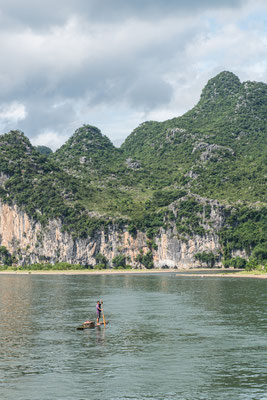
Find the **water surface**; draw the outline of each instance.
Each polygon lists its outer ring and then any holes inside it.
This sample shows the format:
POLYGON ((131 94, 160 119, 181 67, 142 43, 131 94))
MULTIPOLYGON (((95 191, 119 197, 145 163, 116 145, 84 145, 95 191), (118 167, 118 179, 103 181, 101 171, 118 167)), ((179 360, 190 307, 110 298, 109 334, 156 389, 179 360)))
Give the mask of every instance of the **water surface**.
POLYGON ((76 276, 6 275, 0 277, 0 400, 84 400, 160 399, 203 400, 263 400, 267 399, 267 321, 266 317, 267 281, 243 278, 237 279, 225 278, 177 277, 173 273, 149 275, 130 275, 76 276), (87 319, 95 319, 95 302, 103 297, 105 317, 111 322, 106 328, 78 331, 74 328, 87 319))

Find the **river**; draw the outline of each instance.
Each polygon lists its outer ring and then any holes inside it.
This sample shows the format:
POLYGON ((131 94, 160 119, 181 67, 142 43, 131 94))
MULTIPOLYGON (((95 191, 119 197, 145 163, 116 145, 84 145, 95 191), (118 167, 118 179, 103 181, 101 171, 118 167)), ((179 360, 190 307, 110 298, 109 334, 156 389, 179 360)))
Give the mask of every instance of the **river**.
POLYGON ((125 274, 117 275, 68 275, 4 275, 0 277, 0 400, 121 400, 126 399, 137 400, 267 400, 267 320, 266 315, 267 293, 267 280, 240 278, 236 279, 212 277, 180 277, 170 273, 140 275, 125 274), (95 303, 101 297, 104 302, 104 313, 109 325, 97 329, 77 331, 76 327, 87 319, 95 319, 95 303))

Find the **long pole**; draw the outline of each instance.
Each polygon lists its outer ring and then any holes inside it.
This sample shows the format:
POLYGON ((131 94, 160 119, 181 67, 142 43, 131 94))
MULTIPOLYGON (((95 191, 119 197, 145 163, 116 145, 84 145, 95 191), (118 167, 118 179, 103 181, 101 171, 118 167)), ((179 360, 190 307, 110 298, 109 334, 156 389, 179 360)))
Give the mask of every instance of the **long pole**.
POLYGON ((103 323, 105 327, 106 325, 106 323, 104 315, 103 302, 101 299, 101 306, 103 318, 103 323))

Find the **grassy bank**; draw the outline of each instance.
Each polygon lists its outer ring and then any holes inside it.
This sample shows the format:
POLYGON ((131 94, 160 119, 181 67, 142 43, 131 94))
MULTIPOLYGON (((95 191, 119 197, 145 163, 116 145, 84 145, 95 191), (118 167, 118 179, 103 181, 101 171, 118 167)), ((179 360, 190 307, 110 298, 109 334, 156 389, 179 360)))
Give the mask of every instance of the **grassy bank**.
POLYGON ((241 276, 248 275, 248 274, 251 275, 255 276, 258 275, 267 276, 267 271, 265 270, 254 270, 248 271, 244 270, 246 271, 240 271, 236 273, 241 276))
POLYGON ((23 275, 23 274, 42 275, 88 275, 123 274, 137 274, 166 273, 170 273, 177 272, 177 270, 169 269, 170 270, 158 269, 123 269, 125 270, 119 269, 113 269, 115 268, 102 270, 92 269, 91 270, 85 269, 81 269, 57 270, 53 269, 49 270, 43 270, 45 269, 39 270, 14 269, 0 269, 0 275, 10 274, 14 274, 23 275))
MULTIPOLYGON (((46 271, 86 271, 88 272, 93 271, 97 271, 106 270, 105 266, 101 264, 98 264, 94 266, 89 265, 73 264, 68 263, 64 262, 52 264, 48 263, 39 263, 21 266, 17 265, 13 265, 9 266, 5 265, 0 266, 0 271, 13 271, 17 272, 22 271, 41 271, 39 272, 46 271)), ((127 265, 123 267, 114 267, 115 270, 128 270, 132 267, 127 265)))
POLYGON ((178 269, 154 269, 114 268, 101 269, 95 268, 90 268, 79 265, 68 264, 59 268, 57 264, 53 265, 48 264, 44 265, 40 269, 40 265, 34 265, 21 267, 9 266, 11 267, 4 266, 0 266, 0 275, 11 274, 26 275, 24 274, 43 275, 93 275, 136 274, 171 273, 177 273, 176 276, 196 277, 200 278, 209 277, 232 277, 241 278, 245 277, 252 278, 267 278, 267 271, 263 270, 251 270, 253 271, 219 268, 214 268, 178 269))

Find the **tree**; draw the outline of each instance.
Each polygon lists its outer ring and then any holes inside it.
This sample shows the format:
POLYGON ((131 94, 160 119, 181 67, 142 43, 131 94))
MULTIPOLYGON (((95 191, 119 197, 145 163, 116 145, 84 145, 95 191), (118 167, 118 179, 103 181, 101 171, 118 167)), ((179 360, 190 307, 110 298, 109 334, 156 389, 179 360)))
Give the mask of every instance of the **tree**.
POLYGON ((11 266, 14 261, 15 263, 15 259, 9 252, 6 248, 5 246, 0 246, 0 262, 1 262, 6 266, 11 266))
POLYGON ((122 254, 120 254, 116 256, 112 259, 112 263, 114 267, 114 268, 118 268, 120 267, 125 268, 126 266, 126 257, 122 254))
POLYGON ((98 253, 95 257, 97 264, 99 264, 103 265, 105 269, 108 267, 108 261, 106 257, 100 253, 98 253))
POLYGON ((219 260, 219 256, 215 254, 212 252, 205 252, 205 251, 201 253, 197 253, 194 255, 195 259, 206 265, 211 268, 214 267, 215 263, 219 260))

